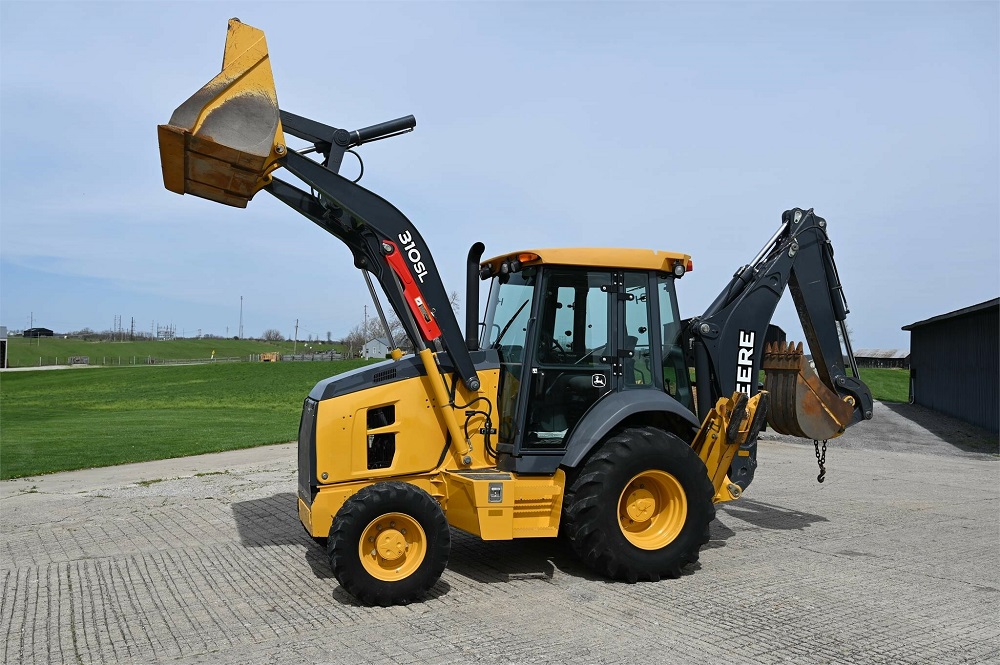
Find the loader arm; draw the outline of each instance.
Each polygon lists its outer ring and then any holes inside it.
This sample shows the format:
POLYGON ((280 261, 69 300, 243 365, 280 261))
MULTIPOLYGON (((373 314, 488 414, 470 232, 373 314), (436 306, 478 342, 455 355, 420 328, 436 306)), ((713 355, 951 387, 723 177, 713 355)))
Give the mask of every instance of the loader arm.
POLYGON ((469 391, 479 390, 480 382, 463 333, 426 242, 405 215, 384 199, 338 174, 345 153, 353 147, 413 130, 416 122, 412 115, 353 131, 337 128, 279 109, 264 32, 232 18, 228 28, 222 71, 178 108, 168 123, 157 128, 165 188, 181 194, 190 194, 235 207, 244 207, 262 188, 345 243, 353 254, 355 266, 375 276, 416 349, 447 353, 452 367, 469 391), (272 175, 282 167, 310 187, 309 193, 272 175), (299 151, 290 150, 285 142, 285 132, 312 144, 299 151), (312 161, 305 154, 321 154, 322 162, 312 161))
MULTIPOLYGON (((849 426, 872 417, 872 392, 860 379, 845 325, 848 309, 835 264, 825 221, 810 210, 795 209, 784 212, 780 228, 751 262, 740 269, 702 316, 691 320, 685 333, 695 370, 699 414, 707 414, 718 399, 739 391, 751 396, 757 393, 759 371, 765 369, 765 385, 769 393, 768 424, 778 432, 823 441, 840 435, 849 426), (765 337, 775 309, 787 286, 792 296, 816 368, 814 373, 802 353, 802 345, 775 345, 765 349, 765 337), (845 357, 852 371, 846 372, 845 357)), ((756 464, 756 440, 747 440, 733 463, 729 476, 743 488, 751 482, 756 464)))
MULTIPOLYGON (((318 193, 307 193, 277 178, 272 178, 265 190, 345 243, 352 251, 356 266, 371 273, 380 284, 394 311, 418 349, 429 347, 436 351, 446 351, 458 375, 469 390, 479 390, 479 380, 461 328, 428 246, 415 227, 404 214, 384 199, 321 164, 290 150, 278 163, 318 193)), ((286 130, 294 126, 296 116, 282 112, 281 117, 286 130)), ((343 154, 347 147, 333 146, 330 155, 343 154)))

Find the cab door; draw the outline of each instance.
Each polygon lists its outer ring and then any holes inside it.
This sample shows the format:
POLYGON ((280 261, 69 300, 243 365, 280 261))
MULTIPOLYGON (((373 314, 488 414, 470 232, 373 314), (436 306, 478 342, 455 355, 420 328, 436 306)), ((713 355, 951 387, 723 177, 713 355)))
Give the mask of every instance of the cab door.
POLYGON ((576 268, 546 267, 542 275, 541 297, 537 299, 530 339, 530 362, 520 399, 523 426, 515 443, 515 455, 560 455, 565 449, 566 437, 590 406, 617 386, 618 378, 613 370, 617 349, 613 325, 614 275, 610 270, 576 268))

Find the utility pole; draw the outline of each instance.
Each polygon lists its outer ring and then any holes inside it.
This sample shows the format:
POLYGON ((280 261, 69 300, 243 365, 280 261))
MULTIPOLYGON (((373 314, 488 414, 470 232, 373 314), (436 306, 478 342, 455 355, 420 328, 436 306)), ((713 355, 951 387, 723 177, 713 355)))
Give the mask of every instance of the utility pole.
POLYGON ((240 310, 239 331, 239 338, 243 340, 243 297, 241 294, 240 299, 240 310))
POLYGON ((295 331, 293 337, 293 355, 295 354, 297 347, 297 333, 300 320, 296 319, 295 324, 295 331))

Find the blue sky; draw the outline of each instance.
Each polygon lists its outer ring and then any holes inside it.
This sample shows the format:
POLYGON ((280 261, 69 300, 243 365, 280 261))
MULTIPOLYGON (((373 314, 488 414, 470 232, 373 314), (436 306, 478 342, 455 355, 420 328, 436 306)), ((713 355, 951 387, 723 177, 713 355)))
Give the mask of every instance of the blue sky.
MULTIPOLYGON (((429 242, 448 289, 464 290, 463 259, 471 242, 484 241, 489 256, 521 248, 556 246, 647 247, 692 253, 696 269, 678 284, 682 315, 698 315, 774 231, 785 208, 811 207, 828 220, 849 304, 855 347, 908 347, 906 324, 996 297, 1000 291, 1000 12, 998 3, 468 3, 0 3, 0 323, 16 330, 33 323, 60 331, 110 328, 116 316, 139 329, 170 323, 183 333, 236 334, 243 295, 245 335, 276 327, 289 336, 297 318, 302 335, 341 337, 362 318, 368 292, 345 247, 262 192, 244 211, 162 189, 155 126, 219 70, 228 17, 235 16, 266 31, 281 107, 349 130, 411 113, 419 121, 415 133, 363 147, 366 186, 404 210, 429 242)), ((788 296, 774 319, 796 339, 801 334, 788 296)))

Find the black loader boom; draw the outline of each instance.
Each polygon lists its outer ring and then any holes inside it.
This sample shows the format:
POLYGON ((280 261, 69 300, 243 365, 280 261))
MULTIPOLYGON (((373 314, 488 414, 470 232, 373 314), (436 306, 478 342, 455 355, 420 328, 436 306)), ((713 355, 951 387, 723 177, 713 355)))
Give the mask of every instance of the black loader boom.
MULTIPOLYGON (((687 347, 695 369, 699 413, 706 413, 719 397, 739 391, 751 396, 759 392, 759 371, 765 371, 765 387, 770 394, 768 423, 776 432, 823 441, 840 435, 850 425, 872 417, 873 402, 870 390, 860 379, 844 320, 849 312, 838 274, 826 221, 811 210, 795 209, 784 212, 780 228, 748 265, 742 267, 701 317, 690 320, 686 333, 687 347), (802 344, 774 344, 765 348, 766 331, 786 285, 791 293, 815 367, 814 372, 803 354, 802 344)), ((743 488, 751 482, 756 465, 756 440, 747 442, 734 460, 729 477, 743 488)))

